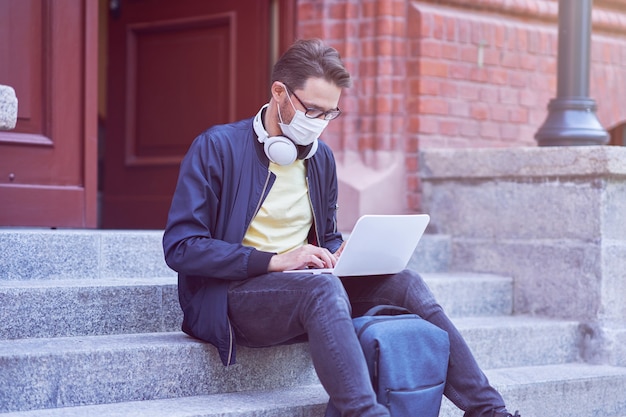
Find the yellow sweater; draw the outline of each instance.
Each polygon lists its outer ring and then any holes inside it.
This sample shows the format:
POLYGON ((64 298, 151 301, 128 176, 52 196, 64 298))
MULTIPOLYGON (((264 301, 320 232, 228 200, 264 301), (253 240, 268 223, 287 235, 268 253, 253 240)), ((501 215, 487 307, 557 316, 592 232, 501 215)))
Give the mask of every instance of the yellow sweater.
POLYGON ((307 243, 307 238, 312 222, 312 214, 305 176, 305 166, 303 160, 296 160, 293 164, 286 166, 281 166, 270 162, 269 170, 277 176, 275 182, 257 214, 251 223, 243 240, 243 244, 263 251, 281 253, 297 248, 307 243))

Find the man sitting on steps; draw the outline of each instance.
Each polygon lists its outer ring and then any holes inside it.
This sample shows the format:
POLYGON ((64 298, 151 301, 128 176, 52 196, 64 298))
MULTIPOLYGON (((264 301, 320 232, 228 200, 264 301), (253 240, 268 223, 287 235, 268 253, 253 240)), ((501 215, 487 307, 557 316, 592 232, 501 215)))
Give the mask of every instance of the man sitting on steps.
POLYGON ((351 79, 336 50, 317 40, 303 40, 295 43, 273 67, 270 101, 253 118, 210 128, 195 139, 182 163, 163 240, 166 263, 179 274, 179 298, 184 313, 183 332, 217 346, 224 365, 235 364, 236 344, 253 347, 272 346, 308 337, 311 357, 319 379, 343 417, 390 416, 388 409, 377 402, 363 356, 354 353, 361 349, 353 327, 352 317, 361 315, 375 304, 389 304, 404 307, 448 332, 451 348, 445 395, 469 417, 510 417, 500 394, 490 385, 458 331, 445 314, 420 276, 409 269, 391 276, 373 276, 347 280, 330 274, 286 273, 281 271, 311 267, 334 267, 342 249, 342 239, 336 224, 337 192, 337 174, 333 155, 329 147, 317 139, 329 122, 341 114, 338 104, 342 90, 351 85, 351 79))

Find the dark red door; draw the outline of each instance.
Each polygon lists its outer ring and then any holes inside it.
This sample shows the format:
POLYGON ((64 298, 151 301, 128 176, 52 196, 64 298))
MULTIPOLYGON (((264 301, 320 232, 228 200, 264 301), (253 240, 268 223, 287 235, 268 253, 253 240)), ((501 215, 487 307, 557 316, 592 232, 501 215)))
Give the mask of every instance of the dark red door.
MULTIPOLYGON (((134 1, 119 1, 120 7, 109 16, 109 50, 107 116, 104 143, 103 228, 163 228, 177 177, 179 164, 191 142, 200 132, 214 124, 224 123, 252 116, 268 97, 272 47, 281 48, 270 36, 273 3, 281 4, 270 0, 240 0, 220 1, 198 0, 168 0, 134 1)), ((279 11, 292 13, 293 7, 279 6, 279 11)), ((294 20, 284 16, 282 22, 294 20)))
POLYGON ((18 120, 15 130, 0 132, 0 226, 93 227, 97 225, 97 182, 96 172, 97 150, 96 110, 97 99, 97 3, 91 0, 0 0, 0 83, 14 87, 18 100, 18 120))

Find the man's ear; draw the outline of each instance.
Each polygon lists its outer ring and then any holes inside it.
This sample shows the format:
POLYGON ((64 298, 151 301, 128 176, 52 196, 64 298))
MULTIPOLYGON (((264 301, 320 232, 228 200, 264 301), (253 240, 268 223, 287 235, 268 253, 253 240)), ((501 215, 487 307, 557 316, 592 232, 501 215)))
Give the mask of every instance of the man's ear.
POLYGON ((278 81, 274 81, 271 87, 271 93, 274 100, 279 103, 281 102, 287 92, 286 91, 286 86, 282 83, 278 81))

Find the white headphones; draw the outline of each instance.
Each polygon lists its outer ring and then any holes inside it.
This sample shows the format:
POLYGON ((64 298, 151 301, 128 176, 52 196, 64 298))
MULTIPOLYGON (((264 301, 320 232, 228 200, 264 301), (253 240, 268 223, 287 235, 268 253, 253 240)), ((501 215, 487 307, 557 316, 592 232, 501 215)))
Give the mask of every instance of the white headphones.
POLYGON ((269 136, 263 125, 262 118, 263 111, 270 105, 266 103, 260 110, 254 118, 253 127, 260 143, 264 144, 264 151, 267 157, 273 162, 279 165, 290 165, 297 159, 307 159, 312 157, 318 149, 318 143, 317 139, 311 144, 307 146, 301 146, 299 151, 297 146, 288 138, 284 136, 269 136))

